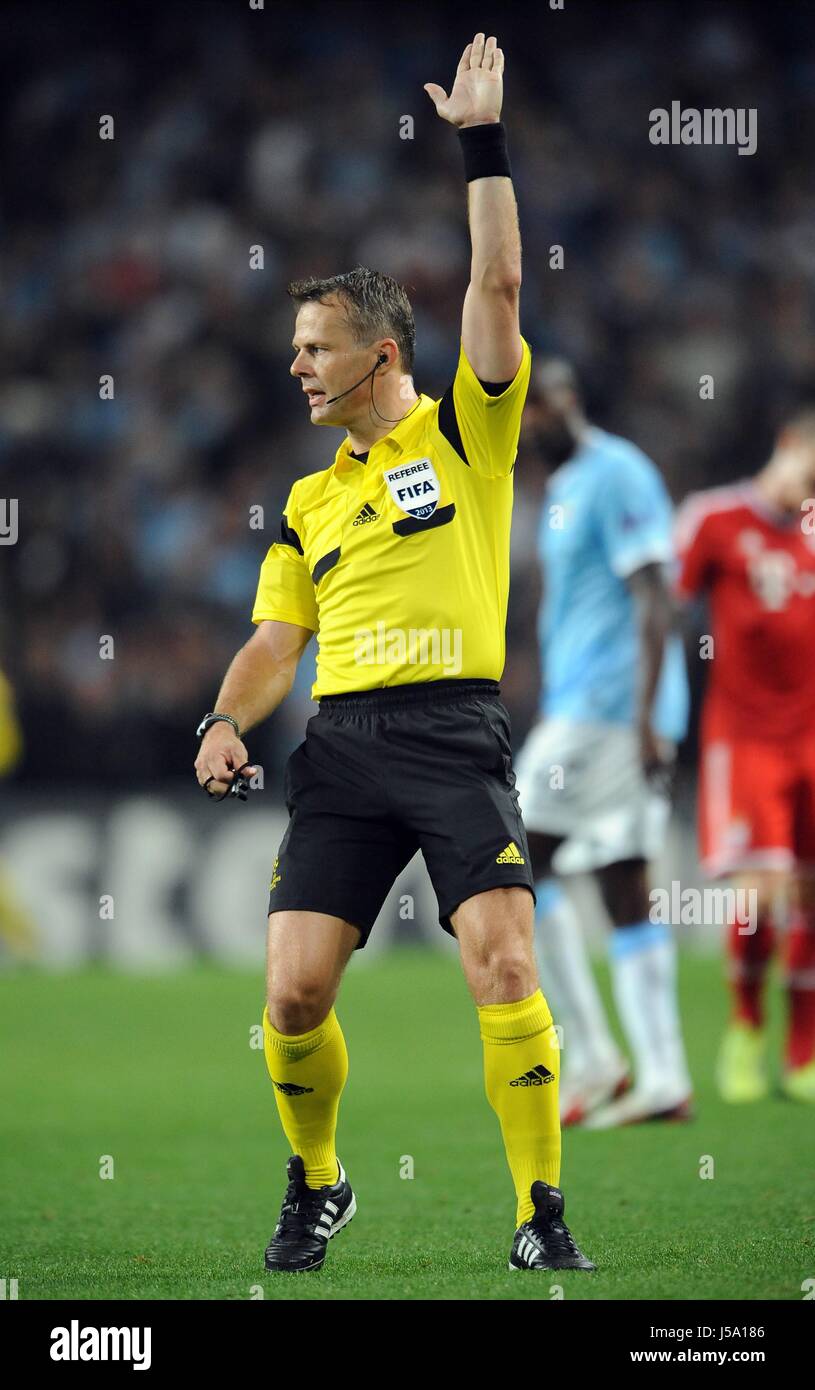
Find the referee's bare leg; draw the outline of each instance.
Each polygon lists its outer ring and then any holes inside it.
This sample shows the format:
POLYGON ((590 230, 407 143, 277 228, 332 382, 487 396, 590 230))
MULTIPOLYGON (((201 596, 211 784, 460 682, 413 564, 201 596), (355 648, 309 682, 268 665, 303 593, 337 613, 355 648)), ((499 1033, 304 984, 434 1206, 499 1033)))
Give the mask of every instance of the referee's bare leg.
POLYGON ((494 889, 478 894, 462 903, 450 917, 459 943, 463 971, 476 1006, 508 1003, 526 998, 539 987, 534 947, 534 904, 530 892, 521 886, 494 889))
POLYGON ((463 901, 450 918, 460 947, 463 971, 477 1009, 484 1052, 485 1081, 488 1100, 498 1117, 516 1192, 518 1227, 532 1219, 537 1210, 530 1190, 536 1181, 557 1189, 560 1175, 560 1128, 558 1098, 559 1047, 550 1011, 539 986, 534 949, 534 902, 529 889, 518 886, 488 890, 463 901))
POLYGON ((345 967, 360 938, 359 929, 339 918, 319 913, 299 911, 282 911, 269 914, 267 941, 266 1002, 270 1021, 280 1033, 288 1035, 301 1034, 317 1027, 333 1007, 345 967))

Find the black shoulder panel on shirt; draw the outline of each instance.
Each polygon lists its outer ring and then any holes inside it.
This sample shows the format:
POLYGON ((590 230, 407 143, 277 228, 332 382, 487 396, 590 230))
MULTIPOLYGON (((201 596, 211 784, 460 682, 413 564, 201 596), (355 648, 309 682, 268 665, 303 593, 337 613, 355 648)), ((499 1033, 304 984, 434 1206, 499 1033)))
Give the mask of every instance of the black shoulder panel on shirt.
POLYGON ((292 547, 302 556, 304 553, 300 539, 297 533, 288 523, 285 513, 281 518, 280 537, 280 542, 288 545, 292 547))
MULTIPOLYGON (((466 464, 470 466, 464 447, 455 410, 452 383, 440 400, 438 418, 439 430, 466 464)), ((512 384, 512 380, 500 383, 492 383, 478 379, 480 384, 487 394, 497 396, 501 394, 512 384)))
POLYGON ((392 527, 394 533, 400 536, 406 536, 445 525, 451 522, 455 515, 455 504, 452 503, 444 507, 438 508, 427 518, 409 517, 394 523, 392 527))
POLYGON ((479 383, 487 394, 496 396, 502 394, 512 383, 512 379, 508 381, 499 383, 488 382, 479 379, 479 383))
POLYGON ((440 432, 466 465, 470 466, 465 451, 454 406, 452 383, 445 392, 439 403, 438 422, 440 432))
POLYGON ((322 577, 336 565, 340 557, 341 551, 340 547, 329 552, 318 561, 313 570, 311 575, 314 585, 318 584, 322 577))

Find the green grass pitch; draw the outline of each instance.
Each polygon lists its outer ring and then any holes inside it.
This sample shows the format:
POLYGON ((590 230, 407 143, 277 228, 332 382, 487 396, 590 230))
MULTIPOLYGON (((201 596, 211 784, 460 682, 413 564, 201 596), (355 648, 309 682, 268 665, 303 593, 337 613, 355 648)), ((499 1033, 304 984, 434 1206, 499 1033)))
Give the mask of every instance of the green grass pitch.
MULTIPOLYGON (((282 1199, 287 1151, 261 1051, 250 1048, 250 1031, 262 1012, 262 976, 202 966, 179 974, 135 979, 94 969, 66 976, 20 972, 0 979, 0 1038, 5 1061, 0 1082, 0 1276, 18 1279, 19 1299, 249 1299, 260 1285, 267 1299, 550 1299, 554 1284, 570 1299, 802 1299, 801 1281, 815 1276, 812 1110, 777 1099, 738 1109, 723 1107, 712 1086, 712 1062, 726 1006, 719 963, 684 956, 681 967, 682 1002, 699 1109, 696 1122, 603 1133, 567 1131, 564 1143, 565 1214, 581 1246, 598 1262, 598 1273, 508 1273, 507 1258, 514 1227, 514 1201, 495 1117, 484 1100, 477 1020, 454 958, 423 951, 402 950, 349 968, 338 1010, 349 1046, 351 1071, 340 1115, 339 1151, 358 1194, 359 1214, 331 1244, 323 1271, 305 1276, 265 1275, 262 1256, 282 1199), (113 1180, 98 1176, 104 1154, 114 1160, 113 1180), (706 1154, 714 1160, 713 1180, 698 1176, 706 1154), (405 1155, 413 1159, 414 1178, 399 1177, 405 1155)), ((777 1052, 780 1006, 776 987, 773 1024, 777 1052)))

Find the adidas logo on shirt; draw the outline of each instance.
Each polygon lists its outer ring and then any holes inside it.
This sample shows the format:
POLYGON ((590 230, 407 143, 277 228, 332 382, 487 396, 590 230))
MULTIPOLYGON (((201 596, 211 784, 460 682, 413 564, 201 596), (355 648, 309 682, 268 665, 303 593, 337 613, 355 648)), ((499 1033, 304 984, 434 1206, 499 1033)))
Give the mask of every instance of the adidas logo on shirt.
POLYGON ((379 519, 379 515, 370 503, 366 502, 353 523, 354 528, 379 519))
POLYGON ((498 855, 496 859, 496 863, 503 864, 517 864, 524 865, 525 861, 514 842, 510 842, 503 852, 498 855))
POLYGON ((295 1096, 313 1092, 314 1088, 300 1086, 293 1083, 280 1083, 272 1078, 274 1086, 282 1093, 288 1096, 295 1096))
POLYGON ((512 1087, 517 1087, 538 1086, 546 1084, 554 1080, 554 1074, 550 1071, 542 1064, 538 1064, 534 1068, 508 1083, 512 1087))

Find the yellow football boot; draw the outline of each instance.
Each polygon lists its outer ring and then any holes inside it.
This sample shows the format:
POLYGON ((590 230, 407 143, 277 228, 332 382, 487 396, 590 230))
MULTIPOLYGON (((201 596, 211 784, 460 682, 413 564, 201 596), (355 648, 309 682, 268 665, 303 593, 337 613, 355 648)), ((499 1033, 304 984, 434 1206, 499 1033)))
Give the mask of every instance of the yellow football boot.
POLYGON ((802 1066, 786 1071, 781 1082, 782 1092, 790 1099, 807 1103, 815 1103, 815 1059, 802 1066))
POLYGON ((766 1058, 766 1034, 764 1028, 755 1028, 744 1021, 737 1021, 730 1024, 722 1040, 716 1066, 716 1080, 721 1097, 728 1103, 744 1103, 764 1099, 769 1093, 766 1058))

